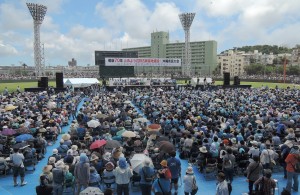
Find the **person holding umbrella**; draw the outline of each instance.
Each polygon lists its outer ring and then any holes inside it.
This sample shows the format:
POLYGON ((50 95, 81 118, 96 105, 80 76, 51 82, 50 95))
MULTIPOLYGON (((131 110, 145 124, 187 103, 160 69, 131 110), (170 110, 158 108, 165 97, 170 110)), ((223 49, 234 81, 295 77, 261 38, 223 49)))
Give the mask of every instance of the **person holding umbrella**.
POLYGON ((150 168, 150 163, 151 163, 149 159, 145 159, 144 164, 144 166, 139 170, 139 174, 141 177, 140 183, 140 187, 142 192, 142 195, 151 195, 151 191, 152 183, 154 176, 155 172, 153 168, 151 166, 150 168))
POLYGON ((25 159, 23 154, 21 153, 19 153, 19 149, 17 148, 15 148, 13 149, 14 153, 10 155, 10 159, 11 159, 13 166, 13 179, 15 188, 17 185, 18 187, 17 178, 19 174, 21 178, 21 186, 23 186, 27 184, 27 183, 28 182, 24 181, 25 175, 25 167, 23 163, 24 159, 25 159))

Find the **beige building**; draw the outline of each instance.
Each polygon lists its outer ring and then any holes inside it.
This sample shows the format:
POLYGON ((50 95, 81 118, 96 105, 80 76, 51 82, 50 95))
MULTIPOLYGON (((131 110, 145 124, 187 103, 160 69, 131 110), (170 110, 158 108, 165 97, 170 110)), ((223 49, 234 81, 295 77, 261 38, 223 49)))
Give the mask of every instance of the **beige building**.
MULTIPOLYGON (((178 58, 183 59, 184 55, 184 50, 185 42, 180 42, 170 43, 169 38, 169 32, 155 32, 151 33, 151 46, 140 47, 123 49, 123 51, 138 51, 138 58, 178 58)), ((192 75, 199 76, 206 76, 211 75, 217 66, 217 42, 213 40, 209 41, 204 41, 190 42, 191 56, 191 69, 192 75)), ((180 75, 182 70, 181 67, 135 67, 135 71, 136 75, 140 75, 146 73, 176 75, 180 75)))
POLYGON ((221 76, 224 72, 229 72, 231 76, 231 77, 236 76, 240 76, 244 74, 245 73, 244 68, 246 66, 250 64, 249 58, 247 56, 244 51, 238 51, 228 50, 228 51, 222 54, 218 55, 218 63, 220 67, 220 72, 221 76))

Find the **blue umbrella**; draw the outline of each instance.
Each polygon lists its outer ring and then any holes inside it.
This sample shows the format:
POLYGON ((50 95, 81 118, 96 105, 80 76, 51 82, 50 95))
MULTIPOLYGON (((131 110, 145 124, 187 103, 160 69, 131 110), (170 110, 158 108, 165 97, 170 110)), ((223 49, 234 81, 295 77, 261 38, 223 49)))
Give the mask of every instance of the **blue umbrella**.
POLYGON ((146 95, 142 97, 145 99, 148 99, 149 97, 150 96, 146 95))
POLYGON ((16 142, 20 142, 25 141, 32 139, 34 139, 32 135, 28 134, 24 134, 17 136, 15 139, 16 142))
POLYGON ((89 98, 85 98, 85 102, 86 101, 90 102, 92 100, 89 98))

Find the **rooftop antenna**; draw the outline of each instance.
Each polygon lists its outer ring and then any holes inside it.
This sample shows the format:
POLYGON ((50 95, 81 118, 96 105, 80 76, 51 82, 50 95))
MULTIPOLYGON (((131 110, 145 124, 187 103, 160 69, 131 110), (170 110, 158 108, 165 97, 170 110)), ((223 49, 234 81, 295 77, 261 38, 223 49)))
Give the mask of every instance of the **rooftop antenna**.
POLYGON ((190 28, 192 23, 195 16, 195 13, 181 13, 183 14, 179 14, 179 17, 185 33, 185 38, 184 55, 182 67, 182 73, 184 76, 191 77, 191 60, 190 41, 190 28))
POLYGON ((42 55, 40 39, 40 27, 44 19, 47 9, 47 7, 43 5, 39 4, 30 3, 26 3, 27 6, 30 12, 33 19, 34 27, 34 55, 35 71, 35 75, 36 77, 40 77, 44 75, 44 70, 42 60, 42 55))

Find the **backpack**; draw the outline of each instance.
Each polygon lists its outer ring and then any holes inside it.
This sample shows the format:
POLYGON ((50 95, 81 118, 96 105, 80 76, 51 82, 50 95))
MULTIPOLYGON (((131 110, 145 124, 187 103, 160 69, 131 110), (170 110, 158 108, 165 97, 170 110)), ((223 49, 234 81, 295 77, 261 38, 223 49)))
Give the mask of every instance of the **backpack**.
POLYGON ((294 168, 295 173, 300 173, 300 161, 299 160, 295 163, 297 164, 293 164, 291 163, 293 168, 294 168))
POLYGON ((152 176, 146 175, 144 168, 142 168, 143 174, 144 174, 144 178, 146 182, 152 182, 153 178, 152 176))
POLYGON ((65 179, 64 183, 66 188, 71 187, 73 186, 74 176, 69 172, 68 171, 65 175, 65 179))

